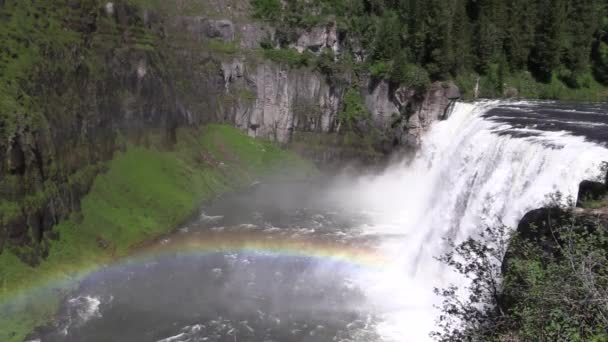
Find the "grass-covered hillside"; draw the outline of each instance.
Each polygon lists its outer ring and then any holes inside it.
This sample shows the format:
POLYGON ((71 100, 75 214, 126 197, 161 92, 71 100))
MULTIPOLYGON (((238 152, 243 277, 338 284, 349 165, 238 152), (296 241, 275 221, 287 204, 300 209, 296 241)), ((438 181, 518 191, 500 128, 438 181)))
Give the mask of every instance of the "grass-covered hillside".
POLYGON ((93 270, 98 266, 127 255, 135 245, 170 231, 190 217, 202 202, 224 192, 248 185, 267 176, 295 179, 308 177, 315 172, 314 166, 266 141, 256 140, 231 127, 223 125, 211 125, 200 129, 180 129, 177 134, 177 143, 170 149, 162 147, 161 141, 154 133, 147 136, 145 146, 128 145, 110 161, 98 166, 105 170, 95 178, 91 190, 82 200, 82 209, 54 228, 55 238, 49 241, 49 256, 36 267, 28 266, 7 249, 0 256, 0 341, 20 341, 36 326, 47 322, 55 312, 61 295, 68 287, 72 278, 84 270, 93 270), (33 294, 38 290, 49 290, 38 296, 33 294), (50 290, 49 285, 58 287, 50 290))

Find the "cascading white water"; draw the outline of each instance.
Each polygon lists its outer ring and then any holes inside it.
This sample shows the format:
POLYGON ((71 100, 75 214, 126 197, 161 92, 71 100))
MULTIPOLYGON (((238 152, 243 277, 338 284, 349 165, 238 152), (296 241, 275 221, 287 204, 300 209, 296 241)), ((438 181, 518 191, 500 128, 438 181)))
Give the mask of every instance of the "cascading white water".
POLYGON ((608 159, 608 149, 563 132, 545 132, 519 129, 530 134, 525 137, 514 137, 498 133, 510 127, 481 117, 490 109, 496 106, 498 102, 458 103, 447 121, 439 122, 428 132, 416 157, 392 167, 380 175, 360 179, 356 185, 341 193, 340 198, 347 198, 357 207, 370 213, 373 224, 361 228, 368 234, 380 236, 383 243, 382 249, 395 260, 398 266, 362 281, 372 304, 379 306, 379 311, 385 313, 380 331, 385 341, 421 341, 429 339, 428 333, 433 330, 437 313, 433 307, 441 300, 433 295, 433 288, 445 286, 451 282, 463 282, 433 258, 445 253, 445 237, 458 241, 474 235, 484 227, 502 222, 513 228, 526 211, 539 207, 547 200, 546 196, 558 191, 566 196, 577 196, 579 181, 597 176, 600 162, 608 159))

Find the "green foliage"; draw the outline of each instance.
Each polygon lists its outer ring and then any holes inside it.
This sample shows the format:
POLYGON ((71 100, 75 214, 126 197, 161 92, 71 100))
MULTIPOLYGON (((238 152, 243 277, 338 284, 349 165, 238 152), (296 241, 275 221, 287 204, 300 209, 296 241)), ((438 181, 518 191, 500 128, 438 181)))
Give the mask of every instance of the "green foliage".
POLYGON ((595 200, 586 200, 581 203, 581 207, 588 209, 596 209, 607 208, 608 206, 608 196, 603 198, 595 200))
POLYGON ((239 91, 239 97, 244 100, 249 101, 255 101, 257 97, 257 95, 249 89, 243 89, 239 91))
POLYGON ((280 49, 264 49, 263 52, 264 56, 269 59, 280 64, 286 65, 293 68, 297 68, 309 66, 313 57, 309 52, 299 53, 297 50, 289 48, 282 48, 280 49))
POLYGON ((30 292, 26 299, 17 301, 19 291, 44 287, 48 282, 67 281, 59 289, 67 289, 79 272, 97 267, 118 257, 128 255, 134 245, 168 232, 188 218, 202 202, 211 198, 217 194, 249 184, 258 178, 272 175, 288 179, 304 178, 315 172, 314 166, 266 141, 253 139, 234 128, 222 125, 210 125, 201 130, 183 129, 178 132, 176 146, 170 151, 131 146, 123 153, 118 154, 107 166, 108 171, 96 177, 91 190, 82 201, 82 212, 55 227, 60 239, 52 242, 49 258, 36 268, 29 267, 7 250, 0 254, 0 304, 11 303, 10 310, 0 310, 0 341, 19 341, 37 325, 45 323, 56 311, 59 294, 56 290, 40 292, 40 297, 30 292), (100 238, 109 245, 104 248, 99 245, 100 238))
MULTIPOLYGON (((16 125, 18 121, 15 116, 22 113, 22 123, 38 126, 44 119, 39 116, 40 111, 32 90, 36 87, 36 71, 45 71, 47 75, 55 73, 68 73, 78 64, 73 53, 69 53, 70 48, 77 51, 80 35, 76 32, 65 28, 62 18, 70 18, 75 15, 63 1, 53 4, 45 2, 27 0, 23 1, 15 1, 7 0, 0 8, 0 17, 2 21, 0 28, 0 43, 3 47, 0 52, 0 117, 1 137, 0 148, 4 148, 3 143, 9 141, 9 136, 17 129, 16 125), (46 56, 58 56, 62 57, 60 61, 50 60, 46 56)), ((82 7, 91 6, 83 2, 82 7)))
POLYGON ((593 69, 594 75, 598 81, 604 84, 608 84, 608 30, 604 29, 602 32, 601 38, 594 47, 593 52, 594 60, 593 69))
POLYGON ((280 17, 282 10, 281 0, 251 0, 251 4, 253 8, 254 17, 270 21, 276 20, 280 17))
POLYGON ((218 39, 213 39, 208 42, 208 46, 210 50, 216 53, 228 55, 232 55, 238 52, 239 50, 237 44, 233 42, 224 42, 218 39))
MULTIPOLYGON (((433 335, 440 341, 607 341, 608 311, 606 306, 608 289, 608 234, 604 223, 591 216, 575 214, 571 208, 562 208, 552 205, 545 211, 547 216, 540 227, 533 224, 513 235, 504 227, 487 228, 479 238, 470 239, 455 247, 454 251, 440 259, 470 281, 466 298, 459 295, 459 289, 454 286, 436 292, 444 298, 438 332, 433 335)), ((558 195, 556 203, 562 201, 558 195)))
POLYGON ((335 55, 332 50, 324 49, 319 56, 315 61, 315 66, 316 70, 329 77, 335 76, 335 74, 339 71, 337 64, 335 60, 335 55))
POLYGON ((359 126, 366 125, 371 116, 364 103, 363 98, 357 88, 349 88, 344 96, 344 102, 342 110, 339 112, 338 116, 341 124, 349 131, 357 131, 359 126))
POLYGON ((372 52, 372 60, 379 61, 385 61, 393 59, 399 52, 401 48, 401 40, 400 36, 401 26, 398 18, 396 14, 386 10, 382 18, 380 18, 376 32, 376 36, 372 52))
POLYGON ((391 76, 392 64, 389 62, 383 61, 379 61, 377 62, 372 64, 369 69, 370 69, 370 73, 373 77, 383 79, 387 79, 391 76))
MULTIPOLYGON (((360 50, 366 51, 364 64, 374 77, 397 82, 404 70, 398 66, 407 64, 421 66, 432 80, 464 79, 475 73, 481 76, 484 96, 501 97, 505 93, 507 81, 530 71, 534 83, 543 83, 535 93, 544 98, 606 99, 599 90, 599 83, 608 84, 608 19, 608 7, 604 0, 486 0, 482 1, 454 0, 448 4, 439 0, 368 1, 360 0, 317 0, 313 1, 292 0, 284 2, 284 12, 273 17, 277 27, 277 40, 282 47, 295 41, 303 30, 328 21, 335 22, 338 28, 348 39, 344 40, 344 48, 336 58, 361 57, 360 50)), ((534 93, 528 89, 518 89, 521 96, 534 93)), ((466 93, 473 89, 462 89, 466 93)))
POLYGON ((391 80, 398 83, 414 89, 421 94, 425 92, 431 85, 431 81, 428 72, 423 68, 417 65, 408 63, 406 64, 398 64, 394 65, 391 75, 391 80))
POLYGON ((188 0, 178 1, 154 0, 127 0, 128 3, 143 8, 150 9, 159 13, 170 15, 186 15, 191 16, 210 13, 204 2, 188 0))

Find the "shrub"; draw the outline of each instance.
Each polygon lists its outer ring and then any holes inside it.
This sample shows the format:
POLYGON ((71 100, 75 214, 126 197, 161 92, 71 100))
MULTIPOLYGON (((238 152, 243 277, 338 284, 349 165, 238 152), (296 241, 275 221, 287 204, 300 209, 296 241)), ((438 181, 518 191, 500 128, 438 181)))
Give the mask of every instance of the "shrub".
POLYGON ((356 130, 359 124, 365 124, 371 115, 365 106, 364 101, 358 89, 353 87, 347 91, 344 97, 344 105, 338 116, 341 123, 349 131, 356 130))
POLYGON ((304 67, 308 66, 311 60, 311 56, 309 52, 301 53, 294 49, 290 48, 282 48, 280 49, 267 49, 263 51, 265 57, 277 63, 286 65, 293 68, 304 67))
MULTIPOLYGON (((431 334, 440 341, 606 341, 608 322, 608 235, 605 225, 595 218, 575 214, 571 207, 562 207, 554 204, 542 210, 542 222, 529 222, 516 233, 512 235, 506 227, 487 228, 479 238, 468 240, 454 247, 453 251, 439 259, 469 280, 466 297, 459 295, 461 289, 453 286, 435 292, 443 297, 442 314, 438 320, 439 331, 431 334)), ((561 198, 557 196, 555 203, 561 203, 561 198)))
POLYGON ((217 39, 213 39, 208 42, 208 46, 211 51, 222 54, 228 55, 232 55, 238 52, 238 48, 236 44, 232 42, 225 42, 217 39))
POLYGON ((423 68, 417 65, 409 63, 401 64, 394 65, 393 69, 391 73, 391 80, 398 83, 415 89, 416 91, 421 93, 426 91, 430 87, 431 81, 428 72, 423 68))
POLYGON ((272 21, 279 19, 281 15, 282 9, 281 0, 252 0, 251 4, 253 8, 254 17, 265 20, 272 21))
POLYGON ((316 60, 315 64, 315 68, 320 72, 325 75, 331 77, 336 73, 337 69, 337 64, 335 60, 335 55, 333 51, 329 49, 324 49, 323 51, 316 60))
POLYGON ((392 67, 390 62, 383 61, 379 61, 377 62, 376 62, 370 66, 370 73, 373 77, 383 79, 388 79, 391 72, 392 67))

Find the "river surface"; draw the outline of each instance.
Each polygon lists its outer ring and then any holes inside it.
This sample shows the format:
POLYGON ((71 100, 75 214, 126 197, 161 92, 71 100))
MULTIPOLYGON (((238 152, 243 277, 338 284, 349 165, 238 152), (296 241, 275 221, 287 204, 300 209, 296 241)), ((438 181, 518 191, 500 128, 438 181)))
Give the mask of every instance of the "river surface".
POLYGON ((432 288, 466 283, 434 259, 449 250, 446 238, 458 241, 474 235, 485 226, 503 223, 513 228, 524 213, 545 203, 549 194, 560 191, 567 196, 576 196, 579 181, 599 176, 599 162, 608 159, 608 106, 604 104, 574 104, 547 102, 482 102, 457 104, 448 120, 436 124, 427 134, 416 156, 395 164, 379 174, 357 177, 343 176, 317 182, 253 184, 250 189, 218 199, 203 209, 195 220, 147 247, 129 260, 109 266, 83 280, 78 288, 66 298, 56 324, 40 329, 40 341, 91 341, 226 342, 245 341, 308 342, 317 341, 398 342, 428 340, 438 314, 434 306, 440 303, 432 288))

